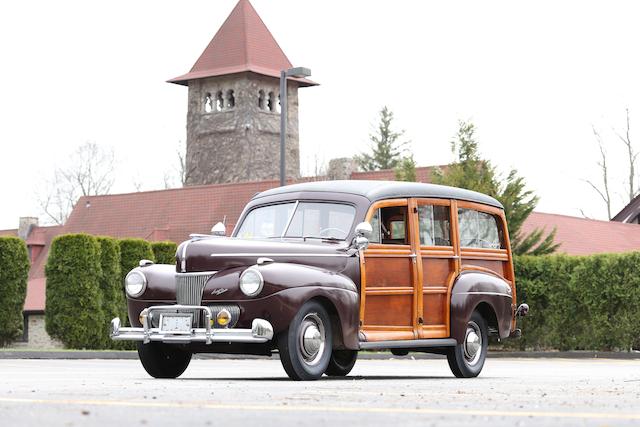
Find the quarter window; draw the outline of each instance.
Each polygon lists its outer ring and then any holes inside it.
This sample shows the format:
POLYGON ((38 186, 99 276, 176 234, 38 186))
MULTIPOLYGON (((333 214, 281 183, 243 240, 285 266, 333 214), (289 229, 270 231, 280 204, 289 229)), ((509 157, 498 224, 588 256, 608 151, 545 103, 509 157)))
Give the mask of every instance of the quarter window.
POLYGON ((502 237, 503 233, 496 216, 486 213, 470 209, 458 209, 458 216, 460 239, 460 246, 465 247, 486 248, 497 249, 502 248, 504 239, 502 237))
POLYGON ((418 209, 420 244, 422 246, 451 246, 450 231, 450 225, 449 206, 444 206, 420 205, 418 209))

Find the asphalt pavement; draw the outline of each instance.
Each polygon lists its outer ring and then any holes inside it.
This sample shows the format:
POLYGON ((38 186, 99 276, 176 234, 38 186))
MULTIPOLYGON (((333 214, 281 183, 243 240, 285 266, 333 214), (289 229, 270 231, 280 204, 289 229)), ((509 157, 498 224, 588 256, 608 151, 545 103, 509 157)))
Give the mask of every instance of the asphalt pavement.
POLYGON ((277 358, 242 360, 194 360, 183 376, 176 380, 156 380, 148 377, 137 360, 40 360, 0 359, 0 426, 245 426, 349 426, 353 425, 436 426, 470 425, 505 426, 601 426, 640 425, 640 360, 584 359, 488 359, 480 378, 460 380, 453 377, 444 359, 371 359, 358 361, 351 375, 340 379, 326 378, 313 382, 292 382, 286 377, 277 358))

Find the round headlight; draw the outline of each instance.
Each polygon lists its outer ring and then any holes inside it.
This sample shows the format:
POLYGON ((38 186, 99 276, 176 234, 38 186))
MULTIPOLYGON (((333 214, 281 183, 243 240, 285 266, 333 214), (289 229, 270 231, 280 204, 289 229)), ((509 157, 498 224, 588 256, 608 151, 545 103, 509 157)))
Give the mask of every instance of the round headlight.
POLYGON ((125 289, 127 293, 130 297, 137 297, 141 295, 144 291, 146 287, 147 283, 146 278, 142 272, 134 270, 127 274, 125 281, 125 289))
POLYGON ((262 289, 264 282, 263 278, 260 272, 255 269, 251 268, 245 270, 240 277, 240 288, 244 294, 251 297, 259 294, 262 289))

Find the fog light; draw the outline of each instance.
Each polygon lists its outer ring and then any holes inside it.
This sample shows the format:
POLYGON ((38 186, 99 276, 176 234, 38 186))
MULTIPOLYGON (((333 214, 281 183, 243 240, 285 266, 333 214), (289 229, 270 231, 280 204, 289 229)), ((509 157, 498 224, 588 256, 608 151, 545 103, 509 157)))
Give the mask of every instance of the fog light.
POLYGON ((216 319, 217 323, 221 326, 227 326, 231 321, 231 316, 230 312, 226 309, 223 309, 217 314, 216 319))

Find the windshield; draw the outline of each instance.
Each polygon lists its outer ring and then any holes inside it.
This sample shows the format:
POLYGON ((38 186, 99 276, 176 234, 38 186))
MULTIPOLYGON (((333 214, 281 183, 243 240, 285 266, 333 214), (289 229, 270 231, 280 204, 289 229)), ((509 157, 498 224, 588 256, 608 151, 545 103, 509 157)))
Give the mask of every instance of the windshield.
POLYGON ((355 217, 355 207, 348 205, 333 203, 301 202, 290 202, 281 204, 261 207, 254 209, 248 213, 238 231, 236 236, 241 238, 250 239, 277 238, 287 237, 292 238, 315 238, 344 240, 348 236, 355 217))

